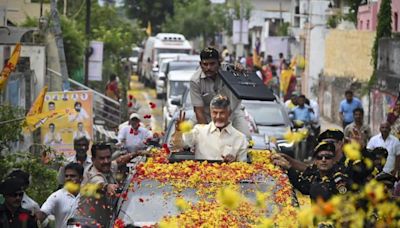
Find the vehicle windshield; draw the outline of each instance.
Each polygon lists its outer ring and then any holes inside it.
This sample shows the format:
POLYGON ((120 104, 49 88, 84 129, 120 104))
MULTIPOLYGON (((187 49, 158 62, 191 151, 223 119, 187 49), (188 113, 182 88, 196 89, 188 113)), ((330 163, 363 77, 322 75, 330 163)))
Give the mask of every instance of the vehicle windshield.
POLYGON ((190 84, 190 82, 188 81, 169 81, 169 91, 170 97, 173 96, 178 96, 184 94, 185 91, 189 88, 190 84))
POLYGON ((263 125, 267 126, 274 125, 286 125, 286 123, 284 115, 284 110, 282 110, 279 106, 275 105, 260 105, 260 103, 243 103, 247 111, 254 119, 254 120, 257 125, 263 125))
MULTIPOLYGON (((155 180, 144 180, 139 186, 136 182, 134 187, 135 191, 128 191, 128 200, 124 202, 121 206, 117 217, 127 224, 144 225, 153 224, 161 220, 163 217, 168 216, 178 215, 180 212, 175 205, 176 197, 174 194, 165 194, 168 193, 174 192, 174 188, 169 184, 163 184, 155 180), (137 203, 142 201, 144 203, 137 203)), ((244 181, 240 183, 240 190, 244 196, 252 202, 256 201, 254 192, 259 191, 265 192, 274 189, 273 191, 277 191, 280 188, 274 188, 276 185, 275 179, 266 177, 263 182, 256 183, 244 181)), ((180 192, 180 197, 184 198, 187 202, 195 203, 200 200, 196 193, 196 189, 186 188, 180 192)), ((266 215, 269 216, 272 214, 274 208, 278 208, 276 204, 271 202, 268 206, 268 211, 266 215)))
POLYGON ((168 62, 169 61, 162 61, 160 67, 161 72, 165 72, 167 68, 168 62))
POLYGON ((132 57, 138 57, 139 55, 139 51, 135 50, 132 52, 132 57))
POLYGON ((173 71, 186 70, 190 70, 194 71, 195 70, 199 67, 199 63, 195 61, 182 61, 178 62, 171 62, 169 63, 169 67, 168 71, 170 72, 173 71))

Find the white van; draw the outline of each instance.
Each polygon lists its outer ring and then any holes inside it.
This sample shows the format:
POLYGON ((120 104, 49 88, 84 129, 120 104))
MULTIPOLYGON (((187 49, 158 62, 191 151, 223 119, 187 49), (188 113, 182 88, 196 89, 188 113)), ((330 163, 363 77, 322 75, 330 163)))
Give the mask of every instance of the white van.
POLYGON ((186 39, 183 35, 174 33, 159 33, 154 37, 149 37, 145 44, 142 61, 141 79, 146 85, 150 85, 153 68, 157 71, 158 65, 158 55, 162 53, 175 53, 190 54, 192 50, 192 46, 186 39))

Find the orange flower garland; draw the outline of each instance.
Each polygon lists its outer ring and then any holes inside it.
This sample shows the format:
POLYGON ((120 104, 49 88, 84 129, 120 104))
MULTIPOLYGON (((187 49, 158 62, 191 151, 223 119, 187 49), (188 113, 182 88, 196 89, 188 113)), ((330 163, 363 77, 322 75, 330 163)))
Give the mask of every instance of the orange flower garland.
POLYGON ((200 199, 196 204, 186 202, 182 197, 176 203, 182 213, 176 216, 168 217, 164 218, 160 223, 160 227, 173 227, 173 224, 185 224, 186 227, 196 227, 204 225, 214 227, 229 227, 233 226, 248 227, 257 224, 264 224, 265 214, 269 214, 271 218, 274 222, 279 221, 285 224, 293 225, 297 222, 288 220, 288 216, 295 218, 296 214, 296 210, 291 204, 291 197, 292 189, 287 177, 282 170, 274 166, 270 162, 270 152, 253 150, 249 152, 252 159, 252 164, 240 162, 226 163, 218 163, 200 162, 188 160, 183 162, 169 163, 167 159, 168 153, 165 148, 153 152, 153 156, 144 163, 137 166, 135 175, 132 182, 140 183, 144 180, 156 180, 163 184, 169 184, 174 187, 174 192, 164 194, 174 194, 178 195, 183 190, 187 188, 195 189, 200 199), (253 203, 244 198, 237 192, 239 181, 246 180, 253 181, 262 180, 265 178, 272 178, 276 185, 270 186, 269 192, 263 193, 257 192, 257 203, 253 203), (275 211, 268 211, 261 203, 268 204, 268 202, 273 202, 275 211))

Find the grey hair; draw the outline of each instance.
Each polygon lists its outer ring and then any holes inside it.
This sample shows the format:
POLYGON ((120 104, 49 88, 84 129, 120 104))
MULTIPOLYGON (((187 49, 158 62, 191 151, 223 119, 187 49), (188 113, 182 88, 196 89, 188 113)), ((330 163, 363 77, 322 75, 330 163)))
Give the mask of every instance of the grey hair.
POLYGON ((228 97, 220 94, 218 94, 211 100, 210 105, 210 109, 213 108, 221 108, 225 109, 226 108, 230 109, 230 101, 228 97))

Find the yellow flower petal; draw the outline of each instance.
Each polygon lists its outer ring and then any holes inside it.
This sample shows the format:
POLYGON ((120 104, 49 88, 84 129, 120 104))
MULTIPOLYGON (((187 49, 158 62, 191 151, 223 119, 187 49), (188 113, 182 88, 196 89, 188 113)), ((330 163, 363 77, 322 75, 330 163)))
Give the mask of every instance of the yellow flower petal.
POLYGON ((184 133, 191 131, 192 127, 193 129, 193 124, 189 121, 184 121, 180 123, 179 126, 179 130, 184 133))

